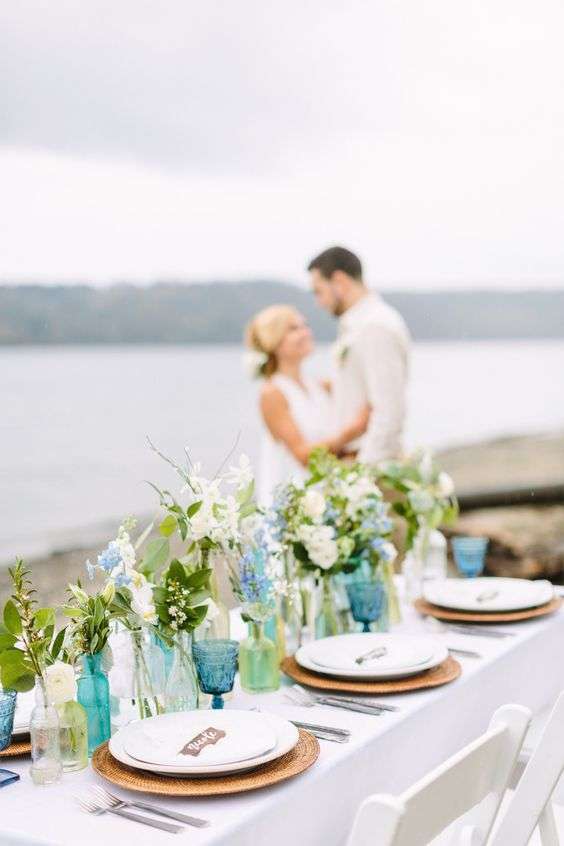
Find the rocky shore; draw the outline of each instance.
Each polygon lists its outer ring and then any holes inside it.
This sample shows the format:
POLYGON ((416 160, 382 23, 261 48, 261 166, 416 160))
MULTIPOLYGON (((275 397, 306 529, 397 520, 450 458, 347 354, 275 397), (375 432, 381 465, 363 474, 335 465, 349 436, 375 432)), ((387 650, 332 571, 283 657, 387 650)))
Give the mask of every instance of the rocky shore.
MULTIPOLYGON (((551 485, 558 487, 564 483, 564 431, 545 435, 505 438, 478 444, 464 445, 444 451, 437 456, 440 463, 454 478, 457 490, 463 497, 467 494, 478 495, 519 489, 531 491, 530 504, 501 507, 475 508, 461 514, 456 526, 449 530, 449 534, 486 534, 490 539, 487 568, 491 574, 521 576, 532 578, 548 577, 556 581, 564 580, 564 501, 540 506, 534 504, 534 490, 551 485)), ((86 558, 94 559, 104 544, 104 540, 95 545, 90 538, 88 542, 71 550, 63 550, 29 561, 40 602, 47 605, 59 603, 69 581, 84 579, 86 558)), ((0 571, 0 597, 4 600, 10 592, 10 582, 7 568, 0 571)))

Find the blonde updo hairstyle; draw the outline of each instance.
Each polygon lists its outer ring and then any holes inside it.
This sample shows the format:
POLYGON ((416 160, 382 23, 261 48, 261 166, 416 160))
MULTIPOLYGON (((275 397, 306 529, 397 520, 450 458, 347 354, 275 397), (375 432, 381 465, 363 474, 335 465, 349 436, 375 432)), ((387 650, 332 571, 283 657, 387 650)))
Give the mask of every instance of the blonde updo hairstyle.
POLYGON ((250 350, 261 353, 267 356, 265 363, 261 366, 261 375, 266 378, 275 374, 278 367, 275 351, 296 318, 298 312, 292 306, 279 304, 270 306, 257 313, 247 326, 245 334, 245 343, 250 350))

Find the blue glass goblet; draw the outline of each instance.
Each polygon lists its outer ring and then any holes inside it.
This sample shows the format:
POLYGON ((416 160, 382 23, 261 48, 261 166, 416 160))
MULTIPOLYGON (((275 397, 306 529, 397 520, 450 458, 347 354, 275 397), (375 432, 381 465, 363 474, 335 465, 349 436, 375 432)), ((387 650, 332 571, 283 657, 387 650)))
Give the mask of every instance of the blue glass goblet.
POLYGON ((7 748, 10 744, 11 740, 17 693, 14 690, 9 689, 5 690, 0 690, 0 750, 7 748))
POLYGON ((354 581, 347 584, 347 591, 351 607, 352 615, 355 621, 363 624, 363 632, 370 632, 370 623, 376 621, 380 616, 383 610, 385 597, 383 584, 381 580, 354 581))
POLYGON ((193 645, 192 650, 199 682, 202 691, 212 695, 212 709, 221 709, 224 705, 222 695, 232 690, 236 673, 239 648, 238 642, 232 640, 214 639, 197 641, 193 645))
POLYGON ((472 578, 479 576, 482 572, 484 568, 486 551, 488 544, 488 538, 482 537, 460 536, 452 539, 452 546, 454 558, 457 567, 462 576, 472 578))

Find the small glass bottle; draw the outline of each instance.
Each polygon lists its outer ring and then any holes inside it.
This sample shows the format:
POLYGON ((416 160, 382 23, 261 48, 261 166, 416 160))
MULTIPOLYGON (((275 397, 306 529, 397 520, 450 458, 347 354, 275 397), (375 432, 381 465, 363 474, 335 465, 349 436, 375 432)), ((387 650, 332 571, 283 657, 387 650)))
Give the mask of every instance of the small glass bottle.
POLYGON ((65 702, 55 705, 59 717, 60 731, 60 746, 62 762, 64 772, 76 772, 85 768, 88 763, 88 725, 86 712, 83 706, 72 698, 65 702))
POLYGON ((342 633, 341 623, 339 617, 336 605, 336 601, 332 583, 330 576, 322 576, 321 599, 315 620, 315 635, 316 639, 337 635, 342 633))
POLYGON ((171 669, 167 676, 164 695, 166 713, 195 710, 199 705, 199 688, 192 657, 192 637, 190 633, 185 631, 178 631, 172 651, 173 655, 171 669))
POLYGON ((94 654, 85 654, 81 656, 82 671, 78 681, 78 701, 86 711, 88 730, 88 754, 92 755, 97 746, 109 740, 111 732, 109 686, 107 674, 102 667, 102 652, 94 654))
POLYGON ((59 733, 60 729, 59 718, 56 708, 48 704, 44 680, 37 676, 35 686, 35 704, 30 717, 30 731, 32 763, 30 769, 31 779, 35 785, 46 785, 58 782, 62 774, 62 766, 59 733))
POLYGON ((239 653, 239 667, 241 687, 249 693, 262 693, 276 691, 280 685, 280 677, 278 651, 275 643, 264 635, 264 623, 252 621, 248 623, 249 637, 240 644, 239 653))

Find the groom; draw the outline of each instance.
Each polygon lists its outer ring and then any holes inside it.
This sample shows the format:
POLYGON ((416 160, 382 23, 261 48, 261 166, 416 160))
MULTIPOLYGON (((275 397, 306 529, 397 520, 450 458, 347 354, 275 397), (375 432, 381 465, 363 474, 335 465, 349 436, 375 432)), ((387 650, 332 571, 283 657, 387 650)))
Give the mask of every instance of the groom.
POLYGON ((346 248, 335 246, 324 251, 311 261, 308 267, 314 292, 319 305, 339 319, 338 338, 335 348, 336 356, 336 371, 333 388, 336 428, 343 428, 363 405, 369 404, 372 410, 367 431, 357 442, 349 444, 348 450, 362 462, 373 463, 401 456, 406 402, 406 391, 410 345, 409 332, 400 314, 365 286, 360 259, 346 248))

